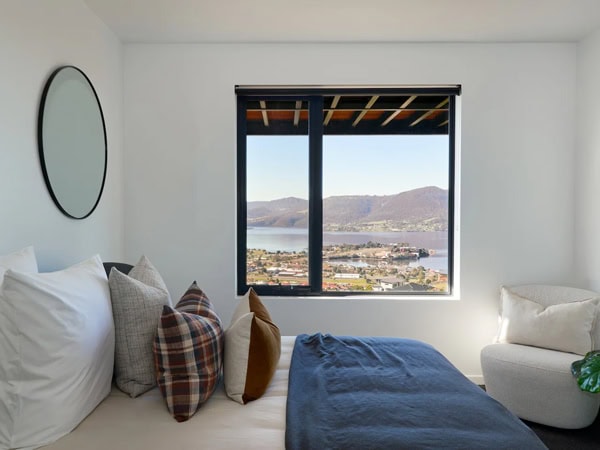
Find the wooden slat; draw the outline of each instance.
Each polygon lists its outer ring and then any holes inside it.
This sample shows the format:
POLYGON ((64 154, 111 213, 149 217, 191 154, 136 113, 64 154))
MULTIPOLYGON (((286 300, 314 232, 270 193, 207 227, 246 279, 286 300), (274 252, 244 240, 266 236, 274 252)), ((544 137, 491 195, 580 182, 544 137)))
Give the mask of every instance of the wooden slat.
POLYGON ((409 125, 412 127, 416 125, 428 117, 432 114, 438 109, 441 108, 449 102, 449 98, 447 98, 433 108, 422 115, 409 125))
POLYGON ((293 122, 296 127, 298 126, 300 116, 300 112, 302 105, 302 101, 296 101, 295 105, 294 120, 293 122))
POLYGON ((331 104, 331 108, 327 113, 326 117, 324 121, 324 126, 328 125, 334 113, 335 108, 336 108, 341 97, 342 96, 336 95, 333 99, 331 104))
POLYGON ((266 108, 266 102, 261 100, 259 103, 262 111, 262 115, 264 126, 267 127, 269 126, 268 114, 266 108))
POLYGON ((379 95, 376 95, 371 97, 371 98, 363 110, 358 116, 352 125, 354 127, 357 125, 367 112, 373 105, 377 100, 379 97, 379 95))
POLYGON ((395 117, 406 109, 417 97, 418 96, 414 95, 410 97, 402 104, 402 105, 387 118, 381 125, 383 127, 390 123, 395 117))

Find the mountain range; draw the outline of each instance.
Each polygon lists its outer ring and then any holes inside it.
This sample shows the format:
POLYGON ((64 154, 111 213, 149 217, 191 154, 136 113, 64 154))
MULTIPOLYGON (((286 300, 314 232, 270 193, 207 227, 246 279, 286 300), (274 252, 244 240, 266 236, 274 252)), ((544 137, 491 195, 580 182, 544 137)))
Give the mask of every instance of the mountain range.
MULTIPOLYGON (((448 190, 430 186, 391 195, 372 195, 333 196, 323 199, 323 223, 325 231, 445 231, 448 227, 448 190)), ((293 197, 289 197, 268 201, 255 201, 247 203, 247 226, 259 226, 306 228, 308 224, 308 200, 293 197)))

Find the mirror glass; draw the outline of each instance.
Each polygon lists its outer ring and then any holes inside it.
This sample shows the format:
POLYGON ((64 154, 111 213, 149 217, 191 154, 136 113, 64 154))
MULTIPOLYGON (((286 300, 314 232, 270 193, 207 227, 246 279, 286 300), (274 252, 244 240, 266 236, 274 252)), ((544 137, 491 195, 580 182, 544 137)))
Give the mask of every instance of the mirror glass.
POLYGON ((65 66, 54 71, 48 80, 44 89, 40 107, 38 125, 38 138, 40 158, 46 184, 51 196, 58 207, 65 215, 77 219, 82 219, 90 215, 97 206, 103 191, 107 164, 107 148, 105 124, 100 103, 91 82, 81 70, 73 66, 65 66))

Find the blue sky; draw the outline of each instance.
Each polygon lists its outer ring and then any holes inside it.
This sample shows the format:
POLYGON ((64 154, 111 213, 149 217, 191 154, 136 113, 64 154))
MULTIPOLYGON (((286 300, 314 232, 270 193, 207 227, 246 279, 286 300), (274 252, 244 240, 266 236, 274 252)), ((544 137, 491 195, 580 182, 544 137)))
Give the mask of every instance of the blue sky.
MULTIPOLYGON (((448 135, 400 135, 324 136, 323 155, 323 197, 342 195, 390 195, 425 186, 436 186, 448 189, 448 135)), ((247 147, 247 201, 269 200, 291 196, 308 199, 308 136, 248 136, 247 147)))

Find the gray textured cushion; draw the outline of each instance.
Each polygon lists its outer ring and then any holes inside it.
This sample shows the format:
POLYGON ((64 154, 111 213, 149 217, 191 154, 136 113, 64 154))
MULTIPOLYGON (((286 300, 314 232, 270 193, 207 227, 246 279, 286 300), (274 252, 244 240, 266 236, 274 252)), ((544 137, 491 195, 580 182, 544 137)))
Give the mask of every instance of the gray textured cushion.
POLYGON ((127 276, 113 267, 109 277, 109 281, 115 326, 115 381, 118 387, 132 397, 136 397, 155 386, 154 362, 152 346, 156 335, 160 316, 164 305, 171 305, 170 297, 165 284, 157 270, 146 257, 142 256, 140 260, 133 268, 127 276))

